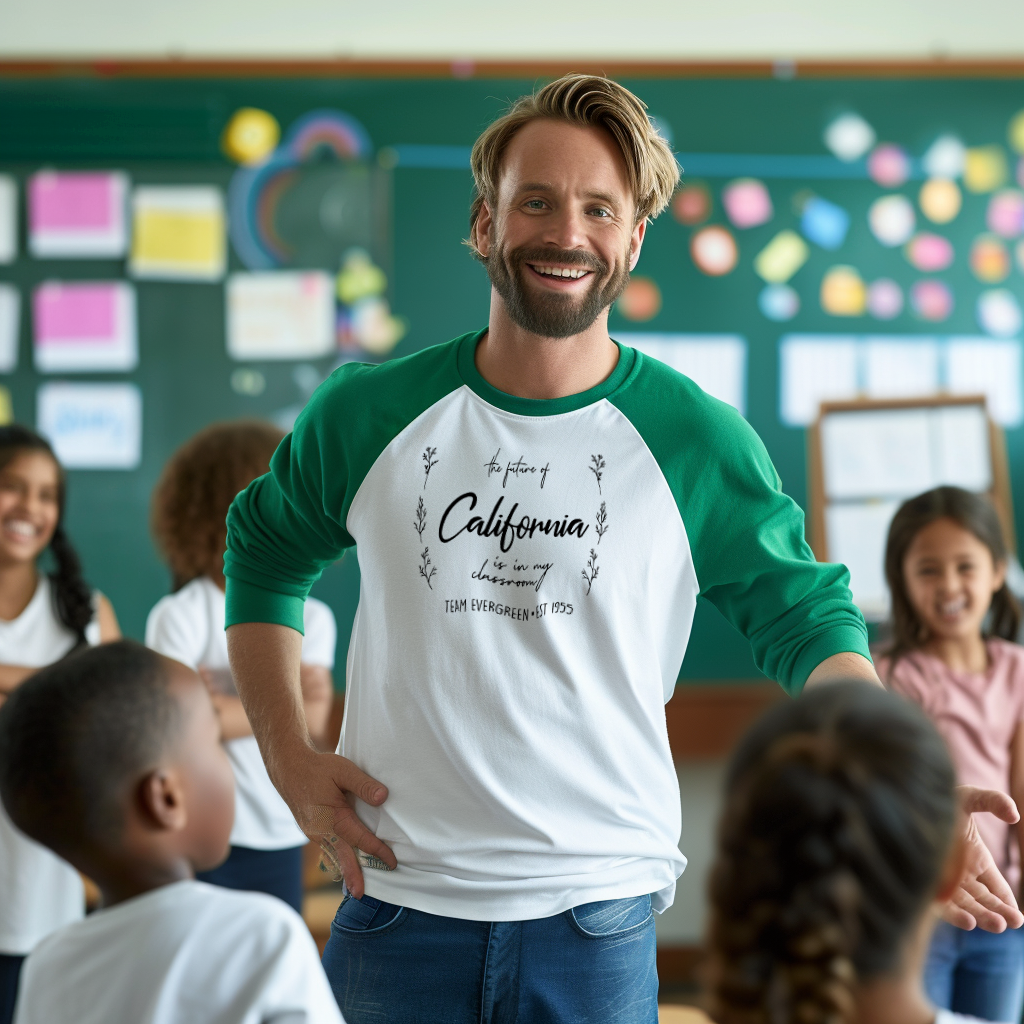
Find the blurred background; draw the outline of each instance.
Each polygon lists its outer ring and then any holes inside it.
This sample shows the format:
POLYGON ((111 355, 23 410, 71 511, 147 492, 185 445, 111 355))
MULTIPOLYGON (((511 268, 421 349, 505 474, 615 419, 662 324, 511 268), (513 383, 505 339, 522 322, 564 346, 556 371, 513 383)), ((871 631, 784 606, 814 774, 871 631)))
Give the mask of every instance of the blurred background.
MULTIPOLYGON (((169 453, 213 420, 259 416, 289 427, 314 388, 343 360, 389 360, 486 324, 487 278, 463 245, 471 190, 468 155, 476 134, 514 98, 566 70, 606 72, 639 94, 685 171, 672 207, 650 229, 637 273, 611 315, 612 336, 667 361, 744 414, 763 439, 788 491, 806 510, 815 554, 849 563, 856 597, 878 637, 888 614, 879 558, 887 521, 899 499, 945 481, 991 492, 1013 537, 1024 502, 1024 369, 1020 360, 1024 295, 1024 4, 1000 0, 966 3, 863 0, 842 5, 811 0, 521 6, 454 0, 429 4, 246 0, 2 4, 0 40, 0 417, 38 426, 71 471, 68 523, 91 582, 110 596, 127 634, 141 639, 146 613, 170 586, 148 534, 149 494, 169 453)), ((683 850, 691 860, 674 907, 659 920, 659 966, 666 991, 693 995, 704 916, 703 892, 724 758, 740 730, 782 691, 759 676, 745 643, 711 607, 701 604, 668 721, 683 794, 683 850)), ((339 618, 338 692, 344 691, 343 654, 358 596, 358 562, 349 555, 313 588, 339 618)))

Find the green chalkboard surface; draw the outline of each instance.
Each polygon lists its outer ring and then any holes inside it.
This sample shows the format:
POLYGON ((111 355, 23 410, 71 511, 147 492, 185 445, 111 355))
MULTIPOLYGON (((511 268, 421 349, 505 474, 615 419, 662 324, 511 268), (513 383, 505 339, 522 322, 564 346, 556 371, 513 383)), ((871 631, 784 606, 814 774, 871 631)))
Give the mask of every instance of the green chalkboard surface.
MULTIPOLYGON (((860 163, 841 164, 825 148, 822 131, 837 114, 853 109, 872 125, 879 139, 902 145, 912 159, 912 179, 896 189, 915 203, 921 183, 920 157, 939 134, 954 133, 968 146, 1001 146, 1013 186, 1017 157, 1007 141, 1007 125, 1024 104, 1024 83, 1016 80, 648 79, 626 81, 646 102, 679 153, 687 181, 703 181, 714 199, 709 222, 728 225, 721 206, 721 188, 736 177, 753 176, 766 184, 775 213, 768 222, 746 230, 730 227, 740 250, 736 270, 717 278, 700 273, 689 254, 694 229, 667 213, 650 228, 638 272, 658 284, 661 311, 642 324, 612 313, 612 330, 741 334, 748 344, 747 417, 765 441, 789 494, 805 504, 804 430, 783 425, 778 412, 778 342, 785 332, 979 335, 974 306, 983 287, 967 266, 971 242, 984 228, 989 195, 965 192, 962 212, 950 224, 929 227, 950 240, 956 256, 941 274, 956 302, 943 324, 922 324, 908 307, 884 326, 866 316, 840 318, 823 313, 818 297, 822 277, 833 264, 854 265, 866 279, 889 276, 906 291, 922 274, 911 267, 901 248, 882 248, 869 230, 866 210, 882 192, 860 163), (800 311, 785 325, 760 312, 753 258, 781 228, 799 228, 799 209, 810 192, 841 206, 850 216, 849 234, 836 252, 811 244, 809 257, 790 283, 800 297, 800 311)), ((237 168, 220 153, 220 137, 234 110, 247 105, 270 111, 285 128, 312 109, 341 110, 363 125, 374 148, 369 164, 385 196, 377 219, 375 257, 389 272, 391 309, 409 324, 393 355, 400 356, 485 324, 488 305, 487 278, 463 245, 471 190, 467 147, 508 101, 535 86, 529 80, 247 79, 116 79, 58 77, 0 80, 0 171, 21 181, 19 258, 0 268, 0 279, 20 287, 23 308, 18 369, 5 378, 18 420, 34 424, 36 388, 47 379, 32 367, 30 300, 33 287, 47 279, 115 279, 127 276, 124 260, 36 260, 26 253, 23 181, 40 168, 125 170, 134 184, 208 183, 227 189, 237 168)), ((267 382, 261 394, 237 393, 230 381, 238 365, 226 355, 224 283, 137 282, 140 365, 130 374, 75 375, 80 379, 132 380, 143 392, 143 459, 135 471, 76 471, 71 474, 68 522, 92 583, 110 596, 127 634, 141 638, 147 612, 170 583, 148 537, 149 494, 169 453, 195 431, 212 421, 241 416, 276 416, 299 407, 335 360, 254 364, 267 382)), ((682 678, 748 678, 757 675, 744 640, 709 606, 700 607, 682 678)), ((358 565, 351 555, 326 573, 313 592, 331 605, 339 618, 340 663, 358 596, 358 565)), ((1024 430, 1006 431, 1017 510, 1024 509, 1024 430)), ((313 245, 299 262, 336 272, 335 253, 313 245)), ((1024 275, 1017 260, 1001 287, 1024 297, 1024 275)), ((245 269, 233 250, 228 269, 245 269)))

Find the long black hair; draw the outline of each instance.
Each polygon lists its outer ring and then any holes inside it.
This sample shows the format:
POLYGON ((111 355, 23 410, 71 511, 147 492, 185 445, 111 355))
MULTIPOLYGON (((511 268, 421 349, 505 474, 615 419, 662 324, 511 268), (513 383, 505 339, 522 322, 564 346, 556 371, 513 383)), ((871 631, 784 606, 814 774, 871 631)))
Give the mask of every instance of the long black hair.
POLYGON ((92 592, 82 575, 81 562, 63 527, 66 493, 66 474, 48 442, 29 428, 16 424, 0 426, 0 471, 20 455, 27 452, 43 453, 52 459, 57 470, 58 482, 58 521, 48 547, 54 563, 54 571, 50 573, 55 611, 60 622, 76 636, 76 647, 86 643, 85 631, 94 614, 92 592))
POLYGON ((892 693, 863 682, 835 682, 771 709, 743 739, 731 763, 710 888, 713 1020, 725 1024, 854 1024, 857 986, 898 969, 908 935, 935 896, 952 844, 956 819, 955 774, 945 742, 920 709, 892 693))

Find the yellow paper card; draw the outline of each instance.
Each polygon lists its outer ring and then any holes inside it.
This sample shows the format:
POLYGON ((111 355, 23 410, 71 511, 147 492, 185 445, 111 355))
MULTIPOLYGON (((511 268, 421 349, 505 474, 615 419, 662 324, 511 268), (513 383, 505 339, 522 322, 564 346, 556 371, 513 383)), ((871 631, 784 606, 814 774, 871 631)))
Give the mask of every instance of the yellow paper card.
POLYGON ((179 280, 218 280, 224 275, 226 259, 225 219, 222 195, 219 189, 207 186, 138 187, 133 194, 133 224, 130 269, 135 277, 179 280))
POLYGON ((801 237, 791 230, 783 230, 777 234, 757 256, 754 261, 754 270, 764 281, 771 283, 786 283, 807 260, 809 253, 808 246, 801 237))
POLYGON ((823 278, 820 295, 821 305, 825 312, 834 316, 860 316, 866 311, 866 287, 857 270, 852 267, 840 265, 830 269, 823 278))
POLYGON ((993 191, 1005 184, 1009 174, 1007 158, 1004 150, 998 146, 970 147, 966 152, 963 181, 967 190, 973 193, 985 193, 993 191))

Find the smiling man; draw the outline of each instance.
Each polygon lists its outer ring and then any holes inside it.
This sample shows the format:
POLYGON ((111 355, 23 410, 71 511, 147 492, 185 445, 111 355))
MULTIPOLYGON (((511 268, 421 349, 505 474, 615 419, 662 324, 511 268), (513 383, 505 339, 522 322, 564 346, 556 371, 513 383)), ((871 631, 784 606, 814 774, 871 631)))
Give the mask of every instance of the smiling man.
POLYGON ((275 455, 271 472, 238 497, 231 511, 225 567, 231 666, 272 777, 304 829, 337 855, 351 896, 340 907, 323 961, 348 1022, 656 1022, 655 912, 669 907, 685 861, 679 850, 680 798, 663 714, 686 650, 698 595, 710 600, 750 641, 759 667, 795 694, 809 681, 856 676, 875 682, 862 618, 850 600, 845 567, 816 563, 804 540, 802 511, 786 495, 758 437, 733 409, 707 396, 692 381, 608 337, 607 314, 637 263, 649 221, 666 207, 679 170, 635 95, 602 77, 567 76, 520 100, 474 146, 470 247, 486 268, 492 285, 488 328, 380 366, 344 365, 321 387, 275 455), (316 753, 304 726, 299 678, 303 599, 323 569, 356 544, 363 583, 348 657, 345 723, 338 755, 316 753))

